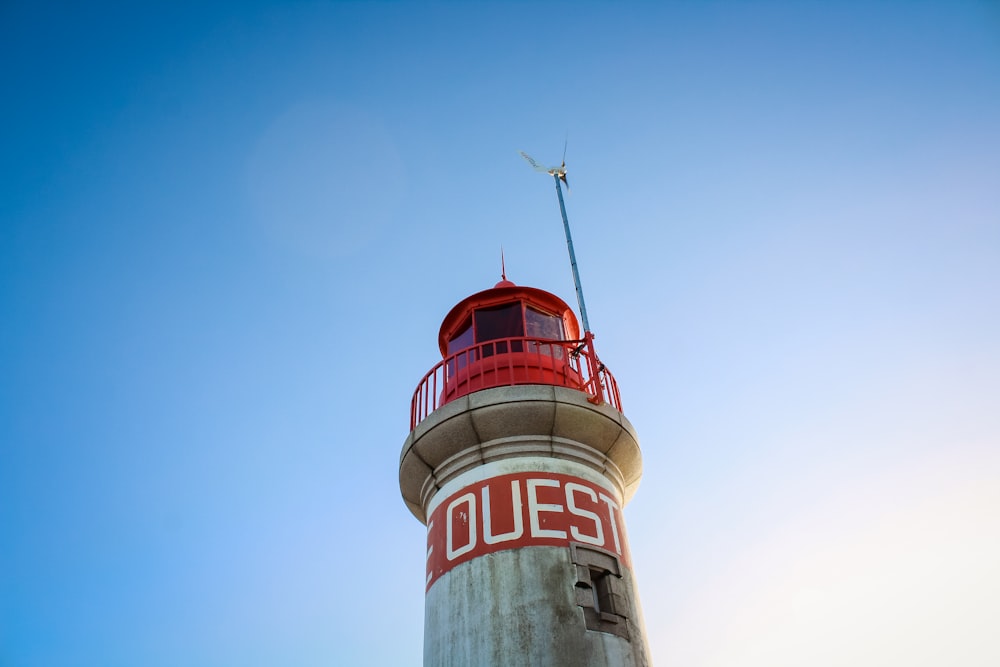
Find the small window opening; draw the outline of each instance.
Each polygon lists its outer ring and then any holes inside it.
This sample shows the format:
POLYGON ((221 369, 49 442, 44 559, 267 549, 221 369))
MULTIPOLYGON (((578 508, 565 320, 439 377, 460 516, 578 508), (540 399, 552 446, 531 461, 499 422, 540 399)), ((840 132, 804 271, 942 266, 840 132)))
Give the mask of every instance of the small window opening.
POLYGON ((630 604, 622 578, 620 562, 615 555, 599 550, 573 543, 570 547, 573 562, 577 572, 575 588, 577 605, 583 608, 586 629, 610 633, 629 639, 630 604))
MULTIPOLYGON (((606 573, 602 571, 595 571, 594 569, 590 569, 590 576, 592 584, 590 588, 593 595, 593 607, 595 611, 600 612, 602 607, 600 600, 601 596, 598 591, 599 583, 603 578, 606 573)), ((603 606, 607 609, 607 603, 603 606)))

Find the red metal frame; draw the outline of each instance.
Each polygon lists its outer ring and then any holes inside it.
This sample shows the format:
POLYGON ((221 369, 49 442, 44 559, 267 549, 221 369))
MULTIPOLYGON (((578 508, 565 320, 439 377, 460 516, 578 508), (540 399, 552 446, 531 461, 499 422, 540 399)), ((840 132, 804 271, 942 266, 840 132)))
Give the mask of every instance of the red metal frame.
POLYGON ((411 430, 433 411, 450 401, 473 392, 495 387, 525 384, 544 384, 567 387, 585 392, 592 403, 601 404, 606 402, 621 412, 621 401, 617 383, 610 371, 599 361, 594 350, 592 333, 587 331, 583 340, 561 341, 523 337, 492 340, 477 344, 446 357, 432 368, 418 384, 411 402, 411 430))

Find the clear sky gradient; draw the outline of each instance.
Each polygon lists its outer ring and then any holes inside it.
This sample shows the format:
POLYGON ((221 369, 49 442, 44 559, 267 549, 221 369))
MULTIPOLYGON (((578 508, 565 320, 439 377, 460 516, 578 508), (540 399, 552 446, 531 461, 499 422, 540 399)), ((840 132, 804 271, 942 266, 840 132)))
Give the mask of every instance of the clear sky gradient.
POLYGON ((557 164, 568 133, 569 213, 597 348, 621 384, 624 406, 645 451, 645 478, 626 515, 654 661, 687 667, 1000 665, 1000 7, 993 2, 883 2, 461 3, 1 3, 0 8, 0 662, 3 667, 220 667, 419 666, 422 642, 424 530, 399 499, 397 468, 412 390, 437 359, 436 330, 452 304, 498 281, 502 245, 510 279, 575 300, 552 180, 533 172, 516 151, 557 164))

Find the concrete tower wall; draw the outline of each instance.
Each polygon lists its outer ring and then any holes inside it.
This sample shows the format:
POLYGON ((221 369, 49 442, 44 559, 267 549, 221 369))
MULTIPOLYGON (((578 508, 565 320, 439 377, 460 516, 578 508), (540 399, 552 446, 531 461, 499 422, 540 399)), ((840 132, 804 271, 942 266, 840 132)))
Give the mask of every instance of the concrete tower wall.
POLYGON ((641 475, 641 457, 633 428, 620 412, 606 405, 594 406, 583 392, 554 386, 528 385, 478 391, 439 408, 416 427, 404 445, 400 467, 400 485, 410 510, 428 526, 424 666, 442 665, 645 666, 650 662, 621 508, 634 492, 641 475))

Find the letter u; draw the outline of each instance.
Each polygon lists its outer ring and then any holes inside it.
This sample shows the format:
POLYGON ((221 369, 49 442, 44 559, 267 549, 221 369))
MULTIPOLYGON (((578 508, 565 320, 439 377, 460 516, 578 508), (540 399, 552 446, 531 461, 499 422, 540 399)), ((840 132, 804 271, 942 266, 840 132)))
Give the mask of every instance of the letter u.
POLYGON ((483 539, 486 544, 495 544, 520 538, 523 534, 522 500, 519 480, 513 480, 511 486, 513 525, 513 531, 497 535, 492 535, 491 524, 491 507, 489 486, 484 486, 481 490, 483 511, 483 539))

